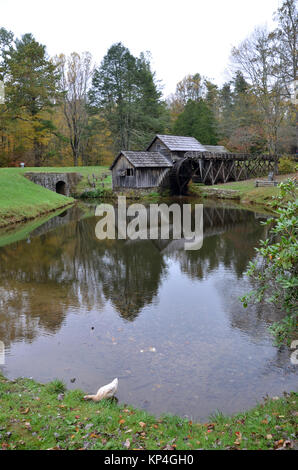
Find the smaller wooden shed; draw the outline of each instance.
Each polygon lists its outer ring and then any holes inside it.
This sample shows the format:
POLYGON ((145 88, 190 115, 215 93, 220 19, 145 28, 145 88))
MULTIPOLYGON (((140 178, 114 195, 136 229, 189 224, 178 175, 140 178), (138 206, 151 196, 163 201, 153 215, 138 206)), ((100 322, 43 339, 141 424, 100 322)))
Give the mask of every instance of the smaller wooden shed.
POLYGON ((158 152, 121 151, 115 159, 110 168, 112 172, 112 181, 113 189, 130 188, 157 188, 166 174, 173 165, 174 164, 164 156, 158 152))

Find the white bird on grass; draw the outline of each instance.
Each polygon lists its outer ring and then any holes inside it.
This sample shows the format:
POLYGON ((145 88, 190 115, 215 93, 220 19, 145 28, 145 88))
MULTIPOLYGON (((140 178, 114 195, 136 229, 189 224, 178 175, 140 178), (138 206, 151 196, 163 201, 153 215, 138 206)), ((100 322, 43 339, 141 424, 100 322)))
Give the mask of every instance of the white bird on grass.
POLYGON ((96 395, 88 395, 84 396, 85 401, 86 400, 92 400, 96 402, 97 402, 105 398, 109 398, 113 397, 117 390, 118 386, 118 378, 115 378, 112 382, 102 387, 97 391, 96 395))

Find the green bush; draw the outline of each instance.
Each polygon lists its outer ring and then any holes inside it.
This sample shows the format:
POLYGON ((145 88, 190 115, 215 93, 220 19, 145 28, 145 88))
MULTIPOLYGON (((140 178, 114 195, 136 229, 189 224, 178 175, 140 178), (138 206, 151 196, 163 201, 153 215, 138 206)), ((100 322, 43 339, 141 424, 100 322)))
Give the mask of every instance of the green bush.
POLYGON ((288 156, 284 156, 279 160, 278 171, 279 169, 279 174, 283 174, 292 173, 296 171, 297 169, 297 165, 293 157, 288 156))
POLYGON ((92 190, 83 192, 80 197, 83 199, 88 199, 105 198, 109 198, 114 196, 113 192, 111 189, 107 188, 97 188, 92 190))
POLYGON ((280 192, 280 196, 278 197, 279 207, 276 211, 279 217, 275 219, 269 219, 263 224, 271 224, 271 228, 269 232, 269 239, 260 241, 260 248, 256 248, 257 256, 254 262, 249 262, 249 268, 246 274, 253 280, 256 288, 247 294, 241 299, 245 308, 249 303, 268 302, 273 304, 287 315, 282 321, 274 324, 271 328, 271 330, 279 342, 289 342, 291 336, 297 333, 298 295, 298 243, 297 239, 298 231, 298 202, 296 196, 296 191, 295 182, 289 179, 288 181, 279 185, 280 192))

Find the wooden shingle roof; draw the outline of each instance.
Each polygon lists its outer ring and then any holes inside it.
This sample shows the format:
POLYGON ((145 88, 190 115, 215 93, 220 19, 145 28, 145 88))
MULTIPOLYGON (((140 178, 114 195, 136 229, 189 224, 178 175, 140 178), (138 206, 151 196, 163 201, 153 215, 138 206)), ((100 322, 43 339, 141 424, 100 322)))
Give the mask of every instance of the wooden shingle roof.
POLYGON ((121 155, 125 156, 130 163, 135 167, 172 167, 173 165, 169 160, 158 152, 136 151, 121 151, 114 161, 110 168, 111 170, 121 155))
POLYGON ((194 137, 177 136, 169 135, 161 135, 157 134, 151 143, 148 148, 150 148, 156 138, 162 141, 167 148, 171 151, 199 151, 203 152, 206 151, 205 147, 194 137))

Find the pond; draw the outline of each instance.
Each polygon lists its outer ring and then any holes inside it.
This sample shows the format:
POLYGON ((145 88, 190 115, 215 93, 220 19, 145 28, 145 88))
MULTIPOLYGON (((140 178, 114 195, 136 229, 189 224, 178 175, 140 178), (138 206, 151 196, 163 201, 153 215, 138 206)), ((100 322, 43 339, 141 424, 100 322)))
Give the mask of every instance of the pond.
POLYGON ((296 368, 290 361, 291 351, 286 347, 276 347, 268 330, 269 325, 281 318, 281 313, 268 306, 260 305, 244 309, 238 298, 252 287, 244 273, 250 260, 254 258, 258 239, 266 237, 266 227, 259 223, 265 216, 229 204, 205 203, 204 208, 204 239, 202 249, 188 252, 175 240, 97 240, 95 233, 95 206, 77 206, 34 227, 33 231, 17 228, 22 235, 15 233, 5 234, 6 245, 0 248, 0 339, 5 345, 5 364, 0 367, 5 376, 12 378, 26 376, 45 383, 59 377, 70 388, 81 388, 87 393, 95 393, 99 387, 118 377, 119 387, 117 394, 118 401, 142 408, 153 414, 171 413, 197 420, 204 420, 217 411, 229 414, 249 408, 266 395, 279 395, 284 391, 297 390, 296 368))

